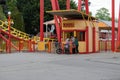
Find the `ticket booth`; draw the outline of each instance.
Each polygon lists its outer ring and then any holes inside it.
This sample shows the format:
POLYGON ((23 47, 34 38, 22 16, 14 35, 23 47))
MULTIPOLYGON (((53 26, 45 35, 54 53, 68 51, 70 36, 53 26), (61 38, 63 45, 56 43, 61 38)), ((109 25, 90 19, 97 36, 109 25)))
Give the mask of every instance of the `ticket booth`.
POLYGON ((49 11, 47 12, 53 15, 56 15, 62 17, 62 24, 61 22, 62 26, 61 33, 62 36, 61 39, 63 43, 65 41, 67 37, 74 36, 78 38, 79 42, 79 53, 89 53, 98 52, 99 50, 99 33, 97 24, 96 20, 97 19, 93 17, 82 12, 80 12, 76 10, 59 10, 55 11, 49 11))

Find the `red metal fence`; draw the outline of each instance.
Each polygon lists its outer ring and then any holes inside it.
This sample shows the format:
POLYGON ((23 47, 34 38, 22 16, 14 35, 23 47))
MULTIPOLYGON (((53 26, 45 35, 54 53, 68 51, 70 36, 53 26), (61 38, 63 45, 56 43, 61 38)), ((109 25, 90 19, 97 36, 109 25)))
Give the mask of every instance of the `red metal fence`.
MULTIPOLYGON (((111 51, 111 47, 112 41, 110 40, 100 40, 99 43, 99 50, 102 51, 111 51)), ((115 39, 115 50, 117 47, 117 41, 115 39)))

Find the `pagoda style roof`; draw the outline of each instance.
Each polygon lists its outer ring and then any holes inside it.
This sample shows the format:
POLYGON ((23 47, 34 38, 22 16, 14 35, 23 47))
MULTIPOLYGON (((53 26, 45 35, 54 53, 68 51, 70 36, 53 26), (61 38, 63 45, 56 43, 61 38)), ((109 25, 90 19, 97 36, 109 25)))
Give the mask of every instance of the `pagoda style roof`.
MULTIPOLYGON (((112 21, 99 20, 98 21, 98 25, 99 29, 103 29, 110 30, 112 29, 112 21)), ((115 22, 115 27, 116 31, 118 28, 118 24, 119 23, 115 22)))

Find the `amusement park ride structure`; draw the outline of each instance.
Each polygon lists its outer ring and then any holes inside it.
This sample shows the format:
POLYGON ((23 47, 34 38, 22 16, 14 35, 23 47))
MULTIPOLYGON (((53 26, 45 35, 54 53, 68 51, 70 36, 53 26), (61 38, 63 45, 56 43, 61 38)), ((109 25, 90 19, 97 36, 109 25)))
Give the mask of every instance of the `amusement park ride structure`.
POLYGON ((8 12, 8 19, 9 20, 5 21, 0 20, 0 52, 1 50, 2 51, 5 49, 6 49, 7 54, 8 53, 11 53, 11 50, 14 48, 15 51, 19 51, 19 52, 23 50, 27 50, 31 52, 32 51, 34 51, 34 47, 33 46, 35 45, 34 41, 32 41, 29 35, 12 27, 13 21, 11 19, 11 12, 8 12), (4 49, 2 50, 1 49, 1 46, 3 48, 4 46, 4 49))
MULTIPOLYGON (((25 33, 15 29, 16 28, 11 27, 11 23, 10 14, 8 16, 8 24, 7 24, 3 21, 0 20, 0 43, 1 45, 3 41, 6 45, 6 51, 7 53, 11 53, 11 48, 13 48, 18 51, 26 50, 30 51, 28 52, 34 51, 35 47, 35 41, 31 39, 29 35, 25 33)), ((62 43, 62 39, 64 34, 60 34, 65 32, 62 31, 63 22, 63 19, 61 15, 57 14, 57 12, 67 12, 65 11, 71 12, 70 5, 70 0, 66 0, 66 10, 61 11, 59 7, 59 5, 58 0, 51 0, 51 4, 52 6, 53 12, 47 12, 54 15, 54 17, 56 29, 57 36, 58 42, 62 43)), ((78 0, 78 10, 73 10, 71 11, 77 14, 77 15, 82 16, 82 17, 84 20, 86 16, 91 22, 94 22, 93 20, 96 18, 91 17, 89 14, 89 4, 88 0, 84 0, 85 3, 86 14, 85 12, 85 14, 81 12, 82 2, 83 0, 78 0)), ((41 43, 36 44, 39 45, 43 44, 41 42, 44 42, 44 29, 43 31, 44 27, 43 29, 44 15, 44 0, 40 0, 40 40, 39 38, 40 42, 41 43)), ((112 0, 112 36, 111 47, 111 51, 115 52, 116 51, 115 48, 115 22, 114 24, 115 16, 115 0, 112 0)), ((91 31, 93 39, 92 40, 92 51, 95 52, 97 51, 96 43, 98 44, 96 40, 97 40, 96 33, 97 35, 96 30, 97 30, 94 23, 92 23, 93 25, 92 31, 91 31)), ((85 42, 86 40, 85 46, 86 44, 86 52, 88 52, 89 54, 90 44, 91 44, 89 39, 90 35, 88 30, 89 30, 88 26, 86 26, 86 37, 87 35, 85 42)), ((118 38, 117 43, 118 43, 117 47, 120 47, 120 28, 119 30, 120 26, 120 11, 119 13, 119 17, 118 34, 118 38)), ((75 34, 76 36, 77 31, 78 30, 74 30, 75 34)), ((84 22, 87 24, 87 21, 84 22)), ((79 20, 74 20, 77 21, 79 20)), ((66 22, 65 20, 64 22, 66 22)))
MULTIPOLYGON (((111 0, 112 7, 111 5, 112 9, 112 13, 111 11, 112 15, 112 36, 111 49, 114 53, 115 49, 115 21, 114 23, 115 19, 115 0, 111 0)), ((41 29, 40 34, 41 34, 40 37, 41 42, 43 39, 43 30, 42 32, 43 28, 43 24, 42 26, 43 22, 44 16, 44 7, 43 3, 44 5, 44 0, 40 0, 40 18, 41 16, 40 21, 40 25, 41 23, 40 27, 40 31, 41 29)), ((61 24, 58 24, 58 19, 61 23, 61 17, 54 15, 55 22, 57 34, 58 41, 61 42, 61 33, 60 35, 61 31, 61 24)), ((54 11, 57 10, 55 11, 59 10, 59 7, 58 0, 51 0, 53 11, 54 11)), ((86 14, 90 15, 89 14, 89 9, 88 0, 83 0, 85 1, 85 4, 86 14)), ((70 0, 66 0, 66 10, 70 10, 70 0)), ((78 11, 81 11, 81 6, 82 0, 78 0, 78 11)), ((120 31, 120 30, 118 30, 118 34, 120 31)), ((120 41, 120 40, 118 41, 119 43, 120 41)), ((120 23, 119 26, 120 28, 120 23)))

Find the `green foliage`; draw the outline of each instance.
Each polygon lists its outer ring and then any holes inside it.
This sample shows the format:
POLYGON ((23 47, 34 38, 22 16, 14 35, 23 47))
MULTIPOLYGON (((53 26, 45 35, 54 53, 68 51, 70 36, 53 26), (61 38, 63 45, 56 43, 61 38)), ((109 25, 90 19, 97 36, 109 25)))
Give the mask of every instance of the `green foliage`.
POLYGON ((71 5, 71 9, 77 9, 77 5, 74 0, 71 0, 70 7, 71 5))
POLYGON ((52 8, 50 0, 45 0, 44 5, 45 5, 45 9, 44 16, 45 14, 44 19, 44 21, 48 21, 54 18, 53 17, 53 16, 45 12, 48 11, 52 10, 52 8), (46 7, 46 5, 47 5, 47 6, 46 7))
MULTIPOLYGON (((38 33, 39 31, 39 27, 40 23, 39 25, 40 20, 38 19, 40 19, 39 14, 40 16, 39 9, 39 5, 40 7, 39 3, 41 3, 39 1, 41 0, 17 0, 17 6, 20 11, 21 12, 22 12, 24 19, 25 27, 25 31, 30 34, 33 34, 34 32, 33 28, 36 28, 37 30, 38 33)), ((51 4, 50 0, 44 0, 44 6, 45 4, 44 10, 45 8, 44 16, 45 14, 44 19, 44 21, 47 21, 53 19, 53 16, 45 12, 48 11, 52 10, 51 4)), ((66 2, 65 1, 67 0, 59 0, 60 9, 65 9, 66 7, 66 2)), ((75 2, 72 0, 71 1, 71 6, 73 7, 70 7, 76 9, 77 8, 75 2)))
POLYGON ((111 20, 109 10, 105 8, 100 8, 98 11, 97 9, 96 18, 104 20, 106 20, 110 21, 111 20))
MULTIPOLYGON (((36 28, 38 33, 39 31, 40 16, 38 15, 40 15, 39 10, 40 12, 40 3, 39 1, 41 0, 6 0, 6 5, 5 5, 6 7, 3 12, 3 7, 0 6, 0 19, 2 20, 6 20, 7 17, 5 17, 5 14, 7 15, 7 12, 10 11, 11 11, 12 15, 11 13, 11 18, 13 19, 14 23, 13 27, 22 31, 24 31, 25 28, 25 32, 30 33, 28 34, 33 34, 34 32, 34 30, 32 29, 36 28), (2 13, 5 11, 6 13, 2 13)), ((45 14, 44 19, 44 21, 47 21, 53 19, 53 16, 45 12, 48 11, 52 10, 52 8, 50 0, 44 0, 44 6, 45 4, 44 10, 45 8, 44 16, 45 14)), ((66 0, 58 0, 59 2, 60 9, 66 9, 66 0)), ((74 0, 71 0, 71 9, 77 9, 76 2, 75 4, 74 0)))
POLYGON ((38 30, 39 26, 39 0, 17 0, 17 6, 20 11, 21 12, 22 12, 24 20, 25 26, 25 32, 32 34, 33 30, 32 27, 36 27, 38 30))
POLYGON ((19 30, 24 31, 24 22, 22 14, 20 12, 16 12, 12 15, 13 17, 14 25, 12 26, 19 30))
POLYGON ((8 11, 11 11, 12 15, 11 13, 11 18, 13 19, 14 23, 13 27, 19 30, 24 31, 24 23, 22 13, 20 13, 16 5, 17 1, 18 0, 7 0, 7 4, 6 4, 8 7, 8 11))
POLYGON ((0 20, 1 20, 5 21, 6 19, 6 17, 4 13, 3 12, 2 6, 0 6, 0 20))

